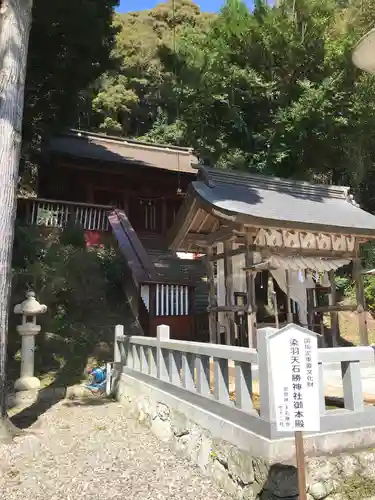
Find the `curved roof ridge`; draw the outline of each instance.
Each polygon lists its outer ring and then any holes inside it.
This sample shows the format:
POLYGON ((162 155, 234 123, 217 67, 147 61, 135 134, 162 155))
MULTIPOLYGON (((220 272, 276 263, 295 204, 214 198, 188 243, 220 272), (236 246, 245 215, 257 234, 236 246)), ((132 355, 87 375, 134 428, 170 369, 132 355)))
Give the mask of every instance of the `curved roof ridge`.
POLYGON ((344 199, 351 202, 349 194, 350 188, 345 186, 340 186, 325 184, 315 184, 304 181, 267 176, 261 174, 221 169, 204 166, 199 166, 198 178, 210 187, 230 186, 236 189, 260 188, 271 191, 285 191, 290 192, 296 195, 308 195, 312 198, 333 198, 344 199))

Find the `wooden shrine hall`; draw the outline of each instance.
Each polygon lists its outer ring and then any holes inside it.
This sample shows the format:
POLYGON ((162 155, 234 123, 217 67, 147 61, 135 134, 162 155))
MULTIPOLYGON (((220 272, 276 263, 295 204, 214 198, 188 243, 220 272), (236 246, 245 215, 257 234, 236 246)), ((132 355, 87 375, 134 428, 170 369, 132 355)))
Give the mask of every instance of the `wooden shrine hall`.
POLYGON ((172 250, 204 253, 208 265, 210 342, 256 347, 256 330, 264 326, 281 326, 287 322, 295 322, 324 334, 323 345, 336 346, 339 333, 338 312, 344 310, 355 310, 358 316, 361 344, 368 345, 368 339, 360 248, 361 244, 375 238, 375 217, 359 208, 346 187, 314 184, 255 175, 234 171, 200 167, 195 181, 190 184, 185 200, 169 233, 169 245, 172 250), (357 305, 340 305, 336 297, 335 272, 344 266, 349 266, 356 284, 357 305), (268 277, 264 283, 273 311, 272 324, 257 321, 255 282, 264 272, 268 277), (286 294, 285 307, 270 284, 275 283, 286 294), (323 321, 323 314, 330 315, 330 326, 325 328, 323 321))

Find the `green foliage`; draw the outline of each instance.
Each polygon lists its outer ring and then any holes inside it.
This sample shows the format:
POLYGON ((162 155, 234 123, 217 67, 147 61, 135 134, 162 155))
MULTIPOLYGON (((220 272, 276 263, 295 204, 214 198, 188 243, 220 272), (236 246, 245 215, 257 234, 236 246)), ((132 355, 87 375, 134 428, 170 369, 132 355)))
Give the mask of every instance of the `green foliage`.
POLYGON ((147 140, 193 146, 203 162, 227 168, 249 169, 283 177, 293 177, 321 182, 350 184, 363 208, 375 212, 375 177, 374 173, 375 141, 375 78, 355 69, 351 59, 353 45, 372 24, 374 1, 284 0, 273 7, 263 0, 257 1, 252 12, 241 1, 228 0, 219 15, 203 14, 191 0, 175 0, 175 9, 171 0, 150 10, 116 16, 115 25, 119 30, 113 55, 116 67, 102 76, 93 95, 93 115, 90 126, 112 133, 141 137, 147 140))
POLYGON ((352 280, 348 277, 340 276, 336 276, 335 279, 336 289, 340 295, 340 296, 349 295, 351 291, 352 287, 352 280))
POLYGON ((27 74, 25 92, 25 104, 23 124, 23 171, 23 180, 26 187, 32 180, 36 172, 30 168, 37 161, 35 155, 39 150, 41 141, 77 121, 78 115, 85 116, 90 113, 91 103, 86 99, 89 92, 85 90, 105 71, 111 66, 109 56, 112 49, 116 30, 112 24, 113 10, 118 4, 118 0, 34 0, 32 26, 29 45, 27 74))
MULTIPOLYGON (((199 26, 202 30, 213 15, 202 14, 198 6, 190 0, 170 0, 161 3, 151 10, 130 13, 115 16, 114 27, 119 30, 116 40, 116 46, 112 54, 114 65, 112 70, 103 74, 94 93, 92 101, 93 114, 90 121, 90 127, 101 130, 107 133, 129 136, 142 136, 148 133, 159 119, 167 102, 175 97, 170 93, 173 83, 171 72, 163 67, 160 58, 159 49, 164 45, 173 48, 181 32, 199 26)), ((173 111, 173 120, 177 119, 177 111, 175 105, 173 111)), ((172 118, 168 114, 168 124, 172 118)))
POLYGON ((86 245, 86 241, 85 239, 84 232, 81 227, 69 222, 63 229, 60 236, 60 244, 66 246, 72 246, 78 248, 85 249, 86 245))
MULTIPOLYGON (((61 234, 43 234, 40 229, 33 227, 17 226, 13 260, 13 278, 12 305, 24 300, 25 292, 30 288, 34 290, 39 300, 48 306, 48 313, 39 319, 43 322, 43 330, 47 334, 38 336, 36 365, 39 372, 47 371, 61 365, 61 359, 66 360, 65 370, 76 376, 76 369, 81 374, 88 356, 93 354, 98 344, 103 342, 111 345, 113 333, 113 325, 121 321, 126 301, 122 289, 122 270, 120 258, 112 247, 101 246, 97 249, 87 249, 82 244, 84 237, 81 229, 68 226, 61 234)), ((19 348, 19 337, 10 335, 10 358, 13 358, 19 348)), ((12 315, 11 331, 14 331, 16 323, 19 319, 12 315)))
POLYGON ((342 485, 335 491, 335 496, 337 496, 343 500, 364 500, 372 498, 375 494, 375 486, 374 482, 371 478, 361 475, 355 474, 350 477, 346 478, 342 485))
POLYGON ((375 276, 369 276, 364 279, 365 292, 366 304, 369 311, 373 314, 375 313, 375 276))

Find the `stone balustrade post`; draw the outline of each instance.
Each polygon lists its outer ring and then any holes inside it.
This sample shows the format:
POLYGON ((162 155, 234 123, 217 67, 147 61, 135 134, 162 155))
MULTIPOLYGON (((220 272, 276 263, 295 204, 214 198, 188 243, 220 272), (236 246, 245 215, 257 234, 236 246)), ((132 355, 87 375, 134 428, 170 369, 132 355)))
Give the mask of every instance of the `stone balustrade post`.
MULTIPOLYGON (((157 378, 164 381, 169 381, 170 380, 168 368, 169 365, 168 360, 169 356, 167 352, 158 345, 157 347, 157 351, 156 355, 157 359, 157 378)), ((162 341, 168 341, 170 338, 170 330, 169 326, 165 325, 158 325, 157 328, 157 339, 159 344, 162 341)))

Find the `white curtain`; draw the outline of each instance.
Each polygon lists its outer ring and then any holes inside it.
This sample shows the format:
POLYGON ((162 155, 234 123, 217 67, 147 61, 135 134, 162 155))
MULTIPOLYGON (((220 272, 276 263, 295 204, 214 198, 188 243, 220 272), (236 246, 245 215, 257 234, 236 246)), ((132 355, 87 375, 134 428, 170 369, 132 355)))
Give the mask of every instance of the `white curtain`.
MULTIPOLYGON (((303 326, 307 326, 307 288, 316 288, 313 279, 309 275, 302 281, 300 278, 300 271, 289 271, 289 294, 291 299, 297 303, 298 309, 298 313, 300 322, 303 326)), ((287 294, 286 270, 282 268, 270 271, 271 273, 283 292, 287 294)))

